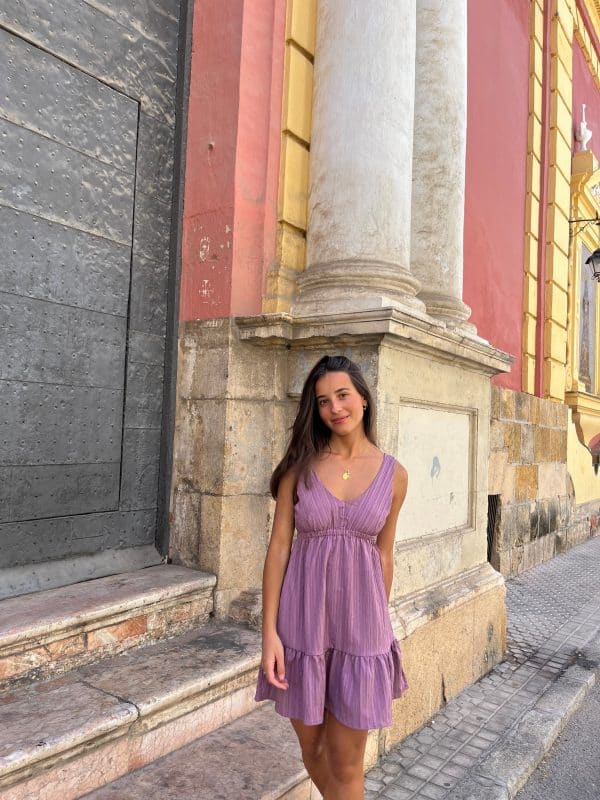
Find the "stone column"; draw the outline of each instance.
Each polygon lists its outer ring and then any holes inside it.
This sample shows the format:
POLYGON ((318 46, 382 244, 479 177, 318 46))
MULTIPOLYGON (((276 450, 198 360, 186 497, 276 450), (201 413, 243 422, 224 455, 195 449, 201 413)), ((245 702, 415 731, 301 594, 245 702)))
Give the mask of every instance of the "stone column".
POLYGON ((420 298, 425 302, 428 314, 453 324, 461 324, 469 318, 471 310, 462 300, 463 266, 463 243, 467 83, 467 0, 416 0, 416 53, 415 104, 411 225, 411 272, 421 283, 420 298))
POLYGON ((410 274, 410 204, 412 164, 415 40, 415 0, 319 0, 315 64, 308 215, 307 268, 299 280, 299 292, 292 311, 297 316, 331 311, 348 311, 395 306, 414 311, 425 308, 415 297, 420 285, 410 274))

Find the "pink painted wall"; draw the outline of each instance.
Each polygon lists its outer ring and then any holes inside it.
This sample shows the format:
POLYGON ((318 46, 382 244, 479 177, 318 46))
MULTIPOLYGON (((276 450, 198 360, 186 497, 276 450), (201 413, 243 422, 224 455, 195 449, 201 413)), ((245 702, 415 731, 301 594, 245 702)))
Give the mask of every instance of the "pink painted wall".
MULTIPOLYGON (((579 44, 574 39, 573 56, 573 119, 574 127, 579 125, 582 117, 582 104, 586 103, 586 117, 587 123, 593 134, 588 146, 598 159, 600 156, 600 94, 591 73, 579 44)), ((573 147, 577 150, 575 139, 573 139, 573 147)))
POLYGON ((195 0, 194 13, 184 200, 182 262, 180 293, 180 321, 260 313, 265 275, 275 256, 278 176, 285 35, 285 0, 195 0))
POLYGON ((471 321, 477 326, 478 333, 493 345, 515 356, 511 374, 494 377, 494 383, 521 390, 524 222, 526 183, 529 42, 529 4, 520 0, 468 0, 468 94, 464 250, 464 300, 472 309, 471 321))

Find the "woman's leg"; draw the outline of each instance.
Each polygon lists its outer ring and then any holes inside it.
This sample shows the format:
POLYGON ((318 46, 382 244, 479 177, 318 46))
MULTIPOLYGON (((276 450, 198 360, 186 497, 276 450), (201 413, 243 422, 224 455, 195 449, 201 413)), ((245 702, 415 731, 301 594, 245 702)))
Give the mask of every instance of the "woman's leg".
POLYGON ((299 739, 303 762, 311 779, 323 796, 329 775, 324 744, 325 727, 327 720, 327 710, 325 710, 324 722, 319 725, 305 725, 301 720, 291 719, 291 723, 299 739))
POLYGON ((324 796, 325 800, 364 800, 364 781, 363 766, 368 730, 358 730, 347 727, 341 723, 329 712, 327 716, 324 743, 329 775, 324 796))

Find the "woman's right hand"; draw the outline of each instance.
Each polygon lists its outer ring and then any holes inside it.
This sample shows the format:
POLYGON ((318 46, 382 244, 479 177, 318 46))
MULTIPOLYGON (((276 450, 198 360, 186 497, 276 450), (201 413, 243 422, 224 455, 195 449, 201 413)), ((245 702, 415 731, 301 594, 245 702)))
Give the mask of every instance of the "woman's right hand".
POLYGON ((261 666, 269 683, 278 688, 287 690, 289 686, 288 682, 285 678, 284 648, 280 638, 276 633, 263 636, 261 666))

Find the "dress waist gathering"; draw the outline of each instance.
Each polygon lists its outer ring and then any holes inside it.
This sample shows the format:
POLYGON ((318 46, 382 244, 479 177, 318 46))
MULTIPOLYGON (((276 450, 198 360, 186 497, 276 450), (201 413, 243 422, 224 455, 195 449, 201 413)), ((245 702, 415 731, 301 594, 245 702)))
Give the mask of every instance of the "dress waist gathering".
POLYGON ((320 530, 307 530, 297 531, 297 540, 308 539, 320 537, 335 536, 347 536, 360 538, 368 541, 375 545, 377 536, 361 530, 355 530, 345 527, 333 527, 320 530))

